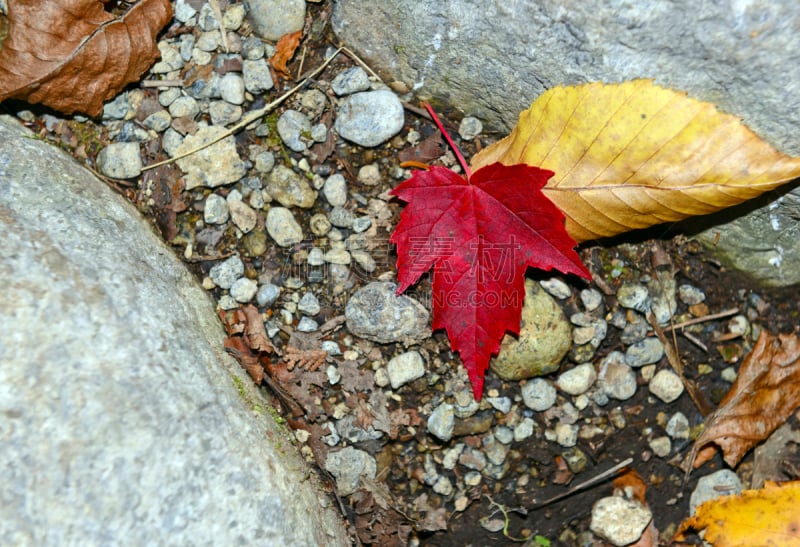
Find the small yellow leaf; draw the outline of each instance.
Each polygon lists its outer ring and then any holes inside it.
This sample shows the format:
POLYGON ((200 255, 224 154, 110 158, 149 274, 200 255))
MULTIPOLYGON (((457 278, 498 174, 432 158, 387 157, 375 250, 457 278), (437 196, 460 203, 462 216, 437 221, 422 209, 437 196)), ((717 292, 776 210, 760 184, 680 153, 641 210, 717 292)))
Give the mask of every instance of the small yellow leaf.
POLYGON ((473 170, 495 162, 508 165, 523 163, 555 171, 543 191, 565 214, 567 231, 578 242, 616 235, 631 230, 710 213, 748 200, 800 176, 800 160, 781 153, 759 138, 736 117, 719 112, 714 105, 689 98, 683 93, 659 87, 648 80, 637 80, 618 84, 594 83, 549 89, 521 114, 517 125, 510 135, 480 152, 472 160, 473 170))
POLYGON ((779 484, 767 481, 763 489, 743 491, 741 495, 726 496, 704 503, 698 507, 695 515, 682 523, 675 536, 674 541, 683 541, 686 532, 690 529, 698 530, 705 529, 704 540, 716 547, 787 547, 800 545, 800 480, 779 484))

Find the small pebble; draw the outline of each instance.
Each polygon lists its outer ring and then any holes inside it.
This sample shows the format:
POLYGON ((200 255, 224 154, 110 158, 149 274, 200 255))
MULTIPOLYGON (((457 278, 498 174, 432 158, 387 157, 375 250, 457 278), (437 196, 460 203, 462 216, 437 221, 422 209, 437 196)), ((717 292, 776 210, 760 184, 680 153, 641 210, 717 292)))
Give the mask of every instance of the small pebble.
POLYGON ((354 493, 358 487, 362 475, 372 479, 376 477, 377 467, 375 459, 367 452, 348 446, 336 452, 332 451, 328 453, 324 468, 336 478, 337 491, 340 496, 347 496, 354 493))
POLYGON ((370 217, 362 216, 354 219, 352 226, 352 230, 356 233, 362 233, 369 229, 372 224, 372 220, 370 217))
POLYGON ((193 118, 199 114, 199 106, 195 98, 188 96, 181 96, 174 100, 169 106, 169 114, 175 118, 193 118))
POLYGON ((452 437, 455 424, 455 418, 453 405, 447 403, 443 403, 436 407, 430 416, 427 422, 428 431, 443 442, 449 441, 452 437))
POLYGON ((280 288, 272 283, 267 283, 260 286, 259 288, 256 297, 257 302, 260 307, 269 307, 274 304, 280 294, 280 288))
POLYGON ((396 389, 412 381, 422 377, 425 373, 424 361, 418 351, 409 351, 393 357, 387 364, 387 371, 392 389, 396 389))
POLYGON ((649 310, 652 304, 647 287, 637 283, 625 283, 617 290, 617 298, 620 305, 626 308, 633 309, 640 312, 645 313, 649 310))
POLYGON ((615 546, 621 547, 638 541, 652 519, 652 512, 635 500, 629 500, 619 496, 609 496, 599 500, 592 506, 590 527, 591 531, 615 546))
POLYGON ((257 223, 257 214, 251 207, 240 200, 232 200, 228 199, 228 206, 230 211, 231 219, 235 226, 245 234, 251 232, 255 227, 257 223))
POLYGON ((557 397, 557 393, 555 387, 549 382, 542 378, 535 378, 528 381, 522 386, 521 391, 522 396, 525 406, 535 411, 542 412, 549 409, 555 404, 557 397))
POLYGON ((256 170, 260 173, 268 173, 272 170, 275 165, 275 159, 273 154, 269 151, 259 151, 252 158, 254 162, 254 166, 256 170))
POLYGON ((241 75, 233 72, 230 72, 223 75, 220 81, 220 95, 223 100, 234 105, 240 105, 244 103, 245 95, 245 88, 244 81, 241 75))
POLYGON ((168 111, 164 110, 160 110, 150 115, 142 122, 144 126, 157 132, 160 133, 166 130, 170 125, 172 119, 168 111))
POLYGON ((620 337, 621 342, 626 345, 632 345, 645 339, 649 329, 649 325, 643 316, 637 313, 629 312, 633 317, 631 322, 627 322, 624 327, 620 337))
POLYGON ((337 248, 333 248, 324 254, 324 261, 331 264, 347 265, 351 263, 351 257, 349 252, 344 249, 337 248))
POLYGON ((121 142, 110 144, 101 150, 97 157, 97 166, 99 171, 103 174, 112 178, 125 179, 138 177, 141 173, 143 164, 141 159, 139 145, 134 142, 121 142))
POLYGON ((310 292, 306 292, 302 297, 298 303, 297 306, 298 311, 310 316, 314 316, 320 313, 320 304, 316 296, 310 292))
POLYGON ((367 73, 363 68, 356 66, 343 71, 335 77, 331 84, 331 88, 337 96, 341 96, 368 90, 371 86, 367 73))
POLYGON ((704 292, 698 288, 688 284, 683 284, 678 287, 678 296, 682 302, 688 305, 695 305, 704 302, 706 297, 704 292))
POLYGON ((626 400, 632 397, 635 393, 637 389, 636 373, 624 361, 624 356, 621 352, 615 351, 607 355, 601 365, 598 377, 599 383, 606 395, 611 398, 618 400, 626 400))
POLYGON ((244 303, 250 302, 253 299, 257 292, 258 287, 256 282, 250 279, 242 277, 234 281, 229 290, 230 294, 237 302, 244 303))
POLYGON ((256 34, 265 40, 272 42, 276 42, 283 36, 303 29, 306 12, 306 2, 302 0, 248 0, 249 8, 246 17, 256 34))
POLYGON ((387 90, 376 90, 356 93, 345 98, 340 104, 334 127, 341 137, 356 144, 366 147, 373 147, 387 141, 401 130, 405 121, 402 103, 395 94, 387 90))
POLYGON ((638 368, 648 364, 657 363, 664 356, 664 349, 663 345, 659 339, 655 337, 650 337, 633 344, 626 350, 625 357, 625 361, 627 365, 633 368, 638 368))
POLYGON ((288 247, 303 240, 303 234, 302 229, 295 219, 292 213, 289 209, 282 207, 272 207, 268 212, 266 218, 266 229, 268 233, 279 246, 288 247))
POLYGON ((340 206, 334 206, 329 215, 330 222, 334 226, 342 228, 351 228, 355 220, 355 216, 351 211, 340 206))
POLYGON ((331 231, 332 226, 326 215, 321 213, 314 214, 309 221, 310 229, 313 234, 321 237, 326 235, 331 231))
POLYGON ((461 138, 468 141, 473 139, 479 135, 482 132, 483 128, 481 121, 474 117, 470 116, 463 118, 459 125, 458 131, 461 138))
POLYGON ((570 424, 559 422, 554 428, 556 437, 554 438, 558 444, 564 447, 572 447, 576 445, 578 436, 579 427, 574 424, 570 424))
POLYGON ((721 378, 725 381, 731 383, 735 381, 737 377, 737 370, 733 367, 727 367, 721 371, 721 378))
POLYGON ((690 434, 690 425, 686 416, 680 412, 676 412, 668 421, 665 427, 666 433, 673 439, 688 439, 690 434))
POLYGON ((649 382, 649 386, 650 392, 665 403, 669 403, 674 401, 679 398, 685 388, 679 376, 670 370, 663 369, 657 372, 649 382))
POLYGON ((544 280, 539 282, 542 288, 552 296, 562 300, 569 298, 572 294, 568 285, 559 278, 554 277, 547 280, 544 280))
POLYGON ((230 289, 235 281, 243 276, 245 269, 244 264, 238 256, 232 256, 226 260, 213 266, 209 272, 209 276, 216 286, 225 289, 230 289))
POLYGON ((308 118, 302 113, 298 111, 289 109, 285 111, 278 120, 277 125, 277 130, 284 144, 292 150, 296 152, 302 152, 306 150, 307 146, 304 135, 310 134, 311 128, 311 124, 308 118))
POLYGON ((524 418, 515 426, 513 431, 514 441, 519 442, 525 440, 533 435, 534 431, 535 422, 530 418, 524 418))
POLYGON ((672 447, 670 438, 667 436, 662 436, 651 439, 648 444, 655 455, 661 458, 665 458, 668 457, 671 451, 672 447))
POLYGON ((603 298, 601 293, 595 289, 583 289, 580 293, 580 297, 585 309, 590 312, 595 310, 600 307, 603 301, 603 298))
POLYGON ((514 435, 513 430, 508 427, 504 426, 498 426, 495 430, 494 435, 498 442, 505 444, 509 444, 514 441, 514 435))
POLYGON ((204 222, 207 224, 224 224, 229 218, 229 210, 227 200, 218 194, 212 193, 206 199, 204 210, 204 222))
POLYGON ((319 327, 318 323, 309 317, 303 315, 298 322, 297 327, 298 332, 312 332, 317 331, 319 327))
POLYGON ((209 105, 209 115, 213 125, 227 125, 232 124, 240 120, 242 116, 242 107, 240 106, 231 104, 225 101, 212 101, 209 105))
POLYGON ((373 163, 362 166, 358 171, 357 180, 363 184, 370 186, 376 185, 381 182, 381 177, 378 165, 373 163))
POLYGON ((596 372, 592 363, 582 363, 564 372, 558 377, 557 382, 558 388, 570 395, 579 395, 587 391, 592 385, 597 377, 596 372))
POLYGON ((487 397, 486 400, 496 411, 506 414, 511 410, 512 400, 508 397, 487 397))
POLYGON ((324 184, 322 191, 324 198, 333 206, 344 206, 347 200, 347 186, 345 178, 341 174, 337 173, 327 178, 324 184))

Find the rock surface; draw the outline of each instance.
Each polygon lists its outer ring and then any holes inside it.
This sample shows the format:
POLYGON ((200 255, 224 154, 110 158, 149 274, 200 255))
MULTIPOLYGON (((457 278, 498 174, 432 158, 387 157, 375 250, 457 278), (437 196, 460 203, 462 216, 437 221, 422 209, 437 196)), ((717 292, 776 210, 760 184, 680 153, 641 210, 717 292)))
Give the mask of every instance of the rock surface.
POLYGON ((58 150, 28 136, 14 121, 0 116, 0 225, 5 235, 0 242, 3 307, 0 316, 0 384, 14 389, 0 389, 0 467, 4 470, 0 514, 4 543, 17 545, 158 544, 167 541, 172 544, 350 545, 340 518, 308 477, 305 465, 286 436, 266 411, 265 403, 237 364, 221 351, 223 334, 207 295, 128 203, 58 150))
MULTIPOLYGON (((559 85, 598 81, 614 82, 638 78, 654 78, 656 83, 688 92, 692 97, 715 103, 720 109, 742 118, 755 132, 786 153, 800 155, 800 142, 796 138, 796 128, 800 123, 800 63, 792 62, 790 52, 800 51, 800 4, 791 2, 707 2, 699 4, 686 0, 599 5, 574 0, 555 2, 536 0, 509 3, 502 0, 456 0, 444 3, 436 0, 392 0, 376 4, 355 0, 340 0, 334 4, 333 31, 388 81, 398 81, 424 99, 453 106, 505 133, 515 124, 519 113, 546 89, 559 85)), ((771 285, 787 285, 800 282, 800 226, 794 220, 800 212, 800 189, 776 201, 776 193, 762 200, 754 213, 737 218, 755 206, 749 203, 736 211, 703 220, 699 227, 718 226, 700 236, 724 261, 771 285)))

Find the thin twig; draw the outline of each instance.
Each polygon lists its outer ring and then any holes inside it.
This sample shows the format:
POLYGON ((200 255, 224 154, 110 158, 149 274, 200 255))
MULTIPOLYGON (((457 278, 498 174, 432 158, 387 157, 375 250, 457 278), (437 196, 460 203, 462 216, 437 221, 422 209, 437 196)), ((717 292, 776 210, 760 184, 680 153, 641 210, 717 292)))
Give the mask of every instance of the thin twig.
POLYGON ((185 85, 183 80, 143 80, 140 85, 145 88, 172 87, 182 87, 185 85))
POLYGON ((218 0, 208 0, 209 4, 211 7, 218 22, 221 38, 222 44, 226 53, 230 53, 230 50, 227 38, 227 34, 223 26, 223 17, 218 0))
POLYGON ((666 332, 673 330, 700 323, 718 319, 728 317, 740 313, 739 308, 731 308, 717 313, 699 317, 669 326, 662 329, 666 332))
POLYGON ((278 98, 260 109, 251 112, 235 125, 208 142, 183 153, 166 160, 145 166, 142 170, 144 171, 168 164, 186 157, 204 149, 234 134, 238 131, 267 114, 304 86, 315 76, 324 70, 327 66, 343 49, 339 48, 318 67, 314 70, 298 84, 278 98))
MULTIPOLYGON (((697 389, 694 384, 687 379, 684 373, 684 366, 677 352, 677 344, 675 339, 670 343, 664 331, 660 326, 650 310, 647 314, 648 322, 663 346, 665 355, 671 367, 678 375, 701 415, 706 416, 710 414, 713 410, 711 406, 697 389)), ((674 338, 675 333, 673 328, 672 333, 674 338)))
POLYGON ((606 471, 571 488, 568 491, 538 503, 535 503, 530 509, 534 510, 551 504, 574 494, 607 479, 607 478, 633 462, 633 458, 627 458, 606 471))
POLYGON ((708 353, 708 347, 704 343, 694 336, 688 332, 684 331, 681 334, 704 351, 704 352, 708 353))

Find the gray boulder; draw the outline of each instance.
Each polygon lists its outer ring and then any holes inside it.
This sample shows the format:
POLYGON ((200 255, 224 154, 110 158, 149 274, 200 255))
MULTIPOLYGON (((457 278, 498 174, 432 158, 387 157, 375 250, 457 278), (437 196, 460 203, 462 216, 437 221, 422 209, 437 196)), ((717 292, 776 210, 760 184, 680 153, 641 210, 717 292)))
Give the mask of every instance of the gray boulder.
MULTIPOLYGON (((800 2, 692 2, 688 0, 656 0, 649 2, 584 2, 580 0, 451 0, 389 0, 378 3, 355 0, 337 0, 332 19, 334 31, 388 81, 400 82, 421 97, 456 108, 503 132, 508 132, 521 112, 546 89, 562 84, 652 78, 660 85, 687 91, 691 96, 717 104, 722 110, 741 117, 752 129, 786 154, 800 155, 796 129, 800 124, 800 63, 795 52, 800 51, 800 2)), ((772 285, 800 283, 800 226, 795 220, 799 212, 800 190, 777 202, 775 193, 764 210, 749 215, 717 216, 694 223, 699 228, 715 227, 699 236, 703 241, 716 243, 714 248, 725 261, 772 285)), ((751 204, 736 211, 741 213, 753 210, 751 204)))
POLYGON ((130 205, 63 153, 34 138, 11 119, 0 116, 0 296, 0 471, 4 491, 0 497, 0 538, 9 545, 349 545, 340 517, 309 474, 287 432, 276 424, 259 392, 222 349, 223 334, 209 297, 130 205))

